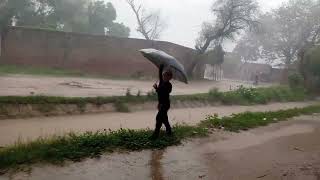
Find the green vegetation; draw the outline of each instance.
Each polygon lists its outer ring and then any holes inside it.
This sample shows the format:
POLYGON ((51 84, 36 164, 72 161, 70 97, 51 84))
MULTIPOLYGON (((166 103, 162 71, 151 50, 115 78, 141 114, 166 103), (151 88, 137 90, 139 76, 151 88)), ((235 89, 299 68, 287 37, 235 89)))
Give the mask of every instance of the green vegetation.
POLYGON ((229 105, 233 104, 240 105, 265 104, 269 102, 280 102, 293 101, 297 101, 306 100, 307 96, 306 92, 302 89, 292 89, 288 87, 284 86, 275 87, 261 88, 247 88, 240 86, 237 90, 233 91, 225 92, 220 92, 216 89, 210 90, 209 93, 201 94, 189 95, 185 95, 175 96, 171 98, 175 101, 182 101, 186 100, 193 101, 191 100, 198 101, 220 102, 223 104, 229 105))
POLYGON ((261 126, 265 126, 271 123, 274 123, 286 120, 290 118, 302 115, 306 115, 320 112, 320 105, 315 106, 311 106, 304 108, 298 108, 286 110, 282 110, 271 112, 246 112, 232 115, 228 117, 218 117, 217 115, 209 116, 200 125, 204 127, 209 127, 222 128, 228 131, 238 132, 242 130, 246 130, 257 127, 261 126))
MULTIPOLYGON (((260 104, 264 104, 270 102, 300 101, 304 100, 308 97, 306 93, 303 89, 291 89, 285 86, 262 88, 245 88, 241 85, 237 90, 228 92, 220 92, 216 89, 211 90, 209 93, 205 93, 188 95, 180 95, 172 96, 172 102, 183 101, 190 101, 215 102, 220 102, 223 104, 236 104, 241 105, 260 104)), ((135 96, 131 94, 130 90, 128 90, 126 96, 100 97, 62 97, 40 96, 0 96, 0 104, 68 104, 76 104, 82 107, 88 103, 99 105, 111 103, 120 105, 126 103, 131 103, 136 104, 148 102, 157 100, 156 94, 152 92, 147 95, 140 95, 135 96)))
POLYGON ((7 1, 1 1, 0 12, 0 31, 7 26, 11 26, 14 20, 16 26, 30 27, 60 31, 82 33, 87 33, 97 35, 103 35, 122 37, 129 37, 130 33, 130 29, 122 23, 116 22, 117 18, 117 13, 115 8, 112 3, 101 0, 90 1, 84 0, 44 0, 11 0, 7 1), (105 29, 109 29, 106 33, 105 29))
POLYGON ((55 106, 52 104, 40 104, 42 105, 38 105, 37 108, 38 111, 44 113, 49 113, 55 110, 56 110, 56 106, 55 106))
POLYGON ((149 139, 152 134, 152 130, 127 130, 123 129, 116 131, 105 130, 94 133, 90 132, 82 134, 69 134, 65 136, 54 137, 49 139, 42 138, 26 144, 18 143, 13 146, 0 149, 0 170, 4 171, 12 168, 16 168, 22 165, 29 165, 35 163, 62 163, 67 160, 78 161, 87 157, 95 157, 100 155, 105 152, 111 152, 119 150, 138 150, 147 149, 164 148, 168 146, 180 144, 183 139, 195 137, 202 137, 208 135, 210 128, 220 128, 224 127, 226 130, 235 131, 245 130, 256 127, 285 120, 299 115, 316 113, 320 112, 320 105, 302 108, 298 108, 273 112, 248 112, 220 118, 216 116, 209 116, 197 126, 177 125, 173 128, 174 132, 174 136, 170 137, 164 136, 154 141, 149 139))
POLYGON ((303 88, 304 84, 304 80, 302 76, 298 73, 294 73, 290 75, 289 75, 288 79, 290 88, 294 88, 292 89, 299 88, 303 88))
POLYGON ((167 137, 165 136, 152 142, 149 138, 152 134, 152 130, 126 130, 122 129, 118 131, 101 131, 94 133, 89 132, 82 134, 69 134, 65 136, 50 138, 52 139, 39 139, 36 141, 30 143, 24 144, 19 143, 11 147, 5 148, 0 150, 0 169, 5 169, 20 166, 18 165, 29 164, 40 162, 55 163, 61 163, 66 160, 78 161, 86 157, 94 157, 100 155, 104 152, 112 152, 116 150, 136 150, 160 148, 164 148, 171 145, 176 145, 180 143, 183 138, 187 137, 207 135, 207 131, 201 128, 196 128, 189 126, 176 126, 174 129, 176 133, 174 137, 167 137))
POLYGON ((320 74, 320 46, 318 46, 320 45, 316 46, 312 48, 308 51, 306 56, 308 56, 305 58, 308 58, 309 62, 307 65, 307 69, 313 74, 311 75, 318 76, 319 78, 320 74))
POLYGON ((4 116, 8 115, 8 112, 6 108, 5 109, 5 105, 0 104, 0 117, 2 115, 6 115, 4 116))
POLYGON ((130 112, 130 110, 127 104, 126 104, 122 102, 118 101, 114 103, 114 106, 117 112, 130 112))
POLYGON ((320 86, 320 46, 315 46, 309 49, 308 49, 305 55, 306 56, 301 57, 301 61, 299 69, 300 69, 300 73, 303 75, 304 79, 304 83, 309 91, 319 94, 320 86))
POLYGON ((240 88, 234 91, 227 92, 222 95, 221 100, 224 104, 240 104, 244 105, 249 104, 265 104, 269 102, 276 102, 297 101, 301 101, 306 99, 307 95, 304 89, 292 89, 288 87, 283 86, 279 87, 263 88, 254 89, 256 88, 245 88, 241 86, 240 88))

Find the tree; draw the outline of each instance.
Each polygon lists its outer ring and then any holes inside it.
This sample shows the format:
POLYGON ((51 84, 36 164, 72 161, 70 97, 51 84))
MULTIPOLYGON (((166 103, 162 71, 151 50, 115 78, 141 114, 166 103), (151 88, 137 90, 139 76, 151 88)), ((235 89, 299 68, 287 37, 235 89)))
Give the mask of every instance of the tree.
POLYGON ((129 37, 130 33, 130 28, 126 27, 123 23, 113 23, 108 30, 107 35, 118 37, 129 37))
POLYGON ((129 37, 130 29, 122 24, 116 23, 114 22, 117 17, 116 10, 110 2, 106 3, 101 0, 93 0, 89 1, 85 0, 68 0, 67 4, 64 2, 67 0, 50 0, 52 5, 54 8, 54 13, 53 17, 58 21, 58 23, 63 25, 63 30, 66 31, 77 32, 81 32, 93 34, 98 35, 107 35, 125 37, 129 37), (106 32, 107 28, 110 32, 106 32))
POLYGON ((320 8, 316 7, 315 1, 311 0, 292 0, 285 4, 275 11, 273 15, 273 23, 266 32, 265 38, 266 42, 264 46, 265 51, 272 52, 282 61, 287 69, 297 59, 297 55, 298 51, 302 48, 308 43, 313 43, 319 38, 320 28, 320 19, 319 12, 320 8))
POLYGON ((102 0, 29 0, 6 0, 0 4, 0 28, 12 24, 14 18, 17 26, 27 26, 54 29, 69 32, 74 32, 87 33, 99 35, 106 35, 106 34, 114 36, 129 37, 130 29, 124 25, 114 22, 117 16, 115 9, 111 3, 106 3, 102 0), (110 30, 107 34, 106 29, 110 30))
POLYGON ((304 82, 304 86, 308 89, 312 91, 319 92, 320 86, 320 46, 314 46, 310 44, 310 45, 300 50, 298 54, 299 64, 298 68, 300 73, 303 77, 304 82))
MULTIPOLYGON (((262 23, 260 34, 252 34, 252 32, 248 32, 237 45, 236 51, 241 52, 241 49, 250 49, 249 56, 257 58, 262 58, 272 63, 279 60, 284 66, 288 70, 293 63, 297 60, 297 55, 300 49, 304 48, 307 44, 315 44, 320 39, 320 7, 315 0, 290 0, 288 3, 284 4, 279 8, 268 14, 263 15, 260 19, 261 25, 262 23), (252 42, 256 43, 252 47, 252 42)), ((242 57, 247 56, 242 53, 242 57)))
POLYGON ((19 17, 19 13, 20 14, 28 9, 30 9, 31 3, 29 0, 5 0, 0 2, 0 23, 1 29, 7 26, 12 24, 13 20, 13 17, 19 17))
MULTIPOLYGON (((190 77, 192 76, 194 69, 198 63, 202 59, 200 54, 205 54, 210 47, 214 49, 217 47, 222 47, 221 44, 227 39, 234 39, 235 35, 239 34, 243 30, 248 28, 252 29, 258 25, 257 16, 258 12, 258 6, 256 0, 218 0, 212 5, 211 11, 216 17, 215 22, 204 22, 201 29, 200 35, 196 42, 196 49, 199 55, 195 59, 191 64, 187 71, 190 77)), ((222 49, 220 53, 223 53, 223 49, 222 49)))
POLYGON ((205 22, 202 27, 199 38, 196 43, 196 48, 200 54, 204 54, 211 44, 220 44, 226 39, 234 39, 235 35, 248 27, 251 28, 255 27, 258 23, 256 19, 257 19, 258 7, 256 0, 219 0, 213 4, 211 11, 216 15, 216 19, 214 23, 209 22, 205 22))
POLYGON ((119 27, 115 30, 119 30, 120 34, 128 28, 124 26, 120 28, 118 24, 113 23, 117 16, 116 11, 113 5, 110 3, 105 4, 103 1, 98 1, 94 2, 90 2, 88 9, 89 19, 89 33, 93 34, 104 35, 105 35, 105 27, 112 28, 110 27, 115 26, 119 27))
POLYGON ((236 47, 234 48, 233 53, 239 56, 243 62, 255 61, 260 58, 262 53, 260 47, 259 38, 257 33, 251 33, 249 32, 243 36, 237 43, 236 47))
POLYGON ((259 28, 253 31, 247 30, 238 41, 233 51, 234 54, 241 58, 241 61, 246 62, 255 61, 263 59, 264 60, 268 63, 272 63, 272 61, 276 58, 275 54, 269 51, 266 51, 264 47, 267 47, 272 45, 272 41, 266 41, 267 37, 267 36, 266 32, 271 31, 270 27, 272 27, 274 22, 273 23, 272 15, 267 13, 260 16, 258 22, 259 20, 259 28))
POLYGON ((58 12, 59 7, 64 7, 66 10, 70 3, 75 4, 72 0, 6 0, 3 6, 4 11, 1 11, 1 18, 4 19, 2 24, 5 26, 12 25, 14 19, 15 24, 19 26, 24 26, 39 27, 43 28, 46 27, 50 27, 57 28, 57 24, 63 19, 58 17, 70 17, 73 12, 72 10, 78 10, 76 9, 70 9, 63 11, 58 12), (70 13, 64 16, 63 16, 65 11, 70 13), (2 17, 2 12, 7 15, 2 17))
POLYGON ((148 40, 152 40, 159 39, 161 35, 161 33, 165 30, 166 26, 165 22, 161 19, 160 12, 161 11, 146 12, 146 10, 140 5, 137 7, 135 3, 135 0, 126 0, 127 2, 130 6, 136 17, 138 25, 137 31, 141 33, 147 41, 148 40))
POLYGON ((57 29, 68 32, 77 32, 84 33, 89 32, 89 18, 88 7, 90 3, 89 1, 85 0, 48 0, 49 4, 52 9, 52 13, 50 15, 50 19, 58 25, 57 29))
POLYGON ((7 2, 8 4, 8 0, 4 0, 6 1, 1 1, 0 4, 0 32, 1 32, 3 28, 9 24, 10 24, 12 15, 10 14, 13 14, 8 7, 7 2))

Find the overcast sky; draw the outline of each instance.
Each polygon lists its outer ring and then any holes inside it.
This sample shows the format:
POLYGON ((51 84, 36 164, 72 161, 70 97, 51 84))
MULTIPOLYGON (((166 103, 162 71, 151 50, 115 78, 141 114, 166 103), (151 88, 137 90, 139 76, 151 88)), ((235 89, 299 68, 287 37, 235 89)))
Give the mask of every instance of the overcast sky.
MULTIPOLYGON (((201 28, 202 22, 212 19, 212 17, 210 14, 210 8, 214 0, 136 0, 137 2, 142 3, 145 8, 148 9, 155 10, 160 9, 162 17, 164 17, 167 22, 168 26, 161 36, 160 40, 168 41, 185 46, 190 47, 194 49, 195 41, 201 28)), ((133 13, 127 4, 125 0, 104 0, 107 2, 111 2, 115 7, 117 11, 117 22, 122 22, 126 25, 130 27, 131 31, 130 37, 135 38, 143 38, 136 30, 136 21, 135 17, 133 13)), ((258 0, 260 6, 263 11, 269 11, 274 8, 280 5, 287 0, 258 0)), ((232 43, 228 43, 225 48, 230 51, 232 48, 232 43)))

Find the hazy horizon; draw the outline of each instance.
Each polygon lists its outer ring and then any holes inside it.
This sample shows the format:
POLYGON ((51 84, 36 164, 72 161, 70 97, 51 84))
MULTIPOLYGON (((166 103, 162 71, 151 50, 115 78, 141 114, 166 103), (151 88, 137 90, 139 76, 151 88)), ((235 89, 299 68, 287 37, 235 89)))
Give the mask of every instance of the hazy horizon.
MULTIPOLYGON (((143 3, 143 6, 147 9, 155 10, 158 9, 161 11, 161 15, 167 20, 168 27, 163 33, 159 40, 167 41, 188 47, 194 48, 196 39, 200 30, 201 30, 201 26, 204 21, 208 21, 213 18, 212 14, 210 12, 210 8, 214 0, 157 0, 135 0, 139 3, 143 3), (183 1, 183 8, 181 8, 182 1, 183 1)), ((135 17, 125 0, 104 0, 107 2, 111 2, 115 7, 117 11, 117 22, 121 22, 130 27, 131 31, 130 34, 130 38, 144 38, 136 30, 137 25, 135 17)), ((277 7, 288 0, 258 0, 259 4, 263 12, 269 11, 277 7)), ((226 42, 225 49, 230 52, 233 49, 234 43, 232 42, 226 42)))

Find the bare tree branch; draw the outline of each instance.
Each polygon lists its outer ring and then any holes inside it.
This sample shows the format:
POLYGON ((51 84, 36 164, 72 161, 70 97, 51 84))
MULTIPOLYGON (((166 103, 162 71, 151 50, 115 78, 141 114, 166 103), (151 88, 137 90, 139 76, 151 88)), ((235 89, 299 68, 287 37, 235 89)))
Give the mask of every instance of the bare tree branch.
POLYGON ((142 5, 139 5, 137 9, 136 7, 135 0, 126 0, 129 5, 134 13, 136 17, 138 25, 137 31, 141 33, 147 41, 148 40, 153 40, 158 39, 166 27, 166 25, 161 18, 160 13, 160 11, 156 11, 148 13, 143 9, 142 5))

